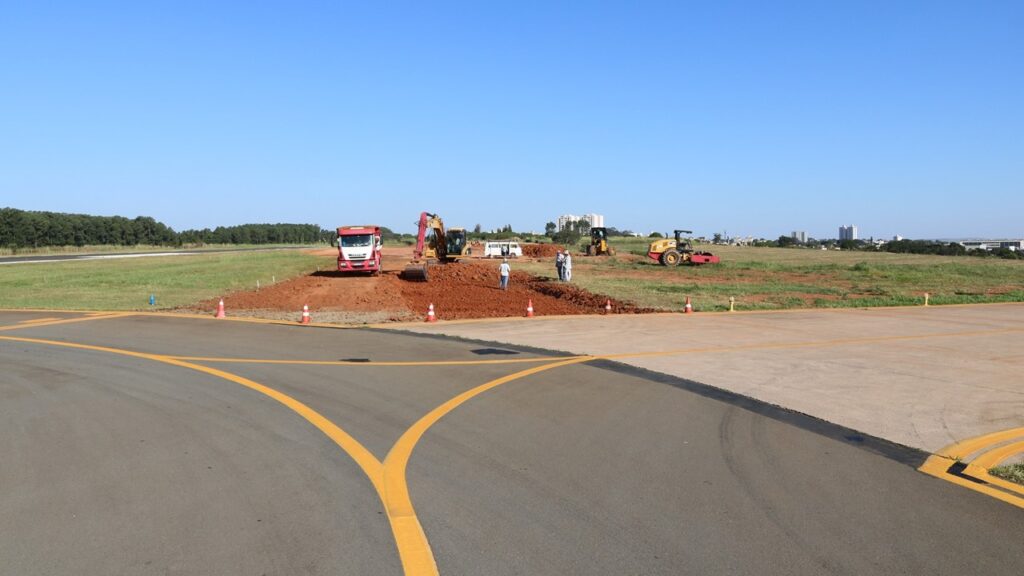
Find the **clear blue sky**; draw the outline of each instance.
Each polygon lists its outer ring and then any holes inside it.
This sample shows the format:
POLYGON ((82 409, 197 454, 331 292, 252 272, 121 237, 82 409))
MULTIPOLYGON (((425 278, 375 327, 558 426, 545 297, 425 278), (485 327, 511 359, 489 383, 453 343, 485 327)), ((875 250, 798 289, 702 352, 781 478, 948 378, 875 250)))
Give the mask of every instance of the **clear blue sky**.
POLYGON ((801 2, 279 2, 7 2, 0 16, 0 207, 128 216, 150 215, 180 230, 252 222, 313 222, 325 227, 372 222, 409 232, 420 210, 439 212, 449 225, 541 230, 561 213, 604 213, 607 226, 643 231, 679 229, 772 237, 798 229, 820 238, 835 237, 840 224, 857 224, 862 236, 951 237, 1024 235, 1024 1, 813 1, 801 2))

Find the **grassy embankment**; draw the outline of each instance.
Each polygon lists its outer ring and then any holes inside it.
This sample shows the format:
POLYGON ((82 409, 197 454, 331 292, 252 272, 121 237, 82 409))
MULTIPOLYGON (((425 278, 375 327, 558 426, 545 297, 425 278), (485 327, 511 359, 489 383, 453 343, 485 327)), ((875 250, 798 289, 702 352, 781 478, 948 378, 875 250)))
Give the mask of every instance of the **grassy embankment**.
MULTIPOLYGON (((728 310, 730 297, 736 298, 736 310, 915 305, 923 304, 923 293, 929 292, 931 304, 943 304, 1024 301, 1024 261, 969 257, 950 257, 886 253, 722 246, 697 246, 698 250, 709 250, 723 258, 720 265, 663 267, 645 256, 648 239, 614 239, 617 256, 595 258, 575 257, 573 282, 591 291, 656 308, 679 309, 687 296, 691 297, 695 307, 702 310, 728 310)), ((554 276, 554 265, 522 262, 517 268, 550 277, 554 276)))
POLYGON ((159 257, 0 265, 0 308, 21 308, 87 310, 142 310, 175 308, 243 289, 255 289, 257 280, 263 285, 269 285, 275 276, 277 281, 331 266, 334 258, 309 254, 304 251, 288 250, 282 251, 205 254, 159 257), (156 306, 150 308, 148 301, 150 294, 156 295, 156 306))

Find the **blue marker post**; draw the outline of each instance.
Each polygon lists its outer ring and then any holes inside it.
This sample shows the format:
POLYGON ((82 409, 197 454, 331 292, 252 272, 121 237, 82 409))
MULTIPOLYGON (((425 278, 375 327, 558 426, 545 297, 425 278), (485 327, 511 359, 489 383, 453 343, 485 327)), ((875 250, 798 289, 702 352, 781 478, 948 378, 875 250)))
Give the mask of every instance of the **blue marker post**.
POLYGON ((151 294, 149 298, 149 304, 150 306, 154 306, 155 304, 155 295, 151 294))

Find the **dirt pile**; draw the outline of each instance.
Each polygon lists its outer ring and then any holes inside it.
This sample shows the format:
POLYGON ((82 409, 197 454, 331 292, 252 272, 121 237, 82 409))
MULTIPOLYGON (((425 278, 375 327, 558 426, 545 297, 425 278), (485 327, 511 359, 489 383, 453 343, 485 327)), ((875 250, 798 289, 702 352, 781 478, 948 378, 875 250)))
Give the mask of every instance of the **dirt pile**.
POLYGON ((554 258, 557 253, 564 250, 563 246, 555 244, 546 244, 532 243, 530 244, 522 244, 521 246, 524 257, 546 258, 554 258))
MULTIPOLYGON (((398 260, 380 276, 352 276, 329 272, 316 273, 252 291, 242 291, 226 295, 224 301, 230 314, 271 317, 296 317, 303 305, 308 305, 317 321, 366 322, 407 320, 424 317, 429 304, 434 304, 438 319, 456 319, 525 316, 527 304, 532 300, 536 315, 602 314, 608 298, 585 291, 570 283, 560 283, 513 270, 508 290, 499 289, 498 262, 476 261, 434 265, 429 268, 429 282, 412 282, 399 279, 399 269, 405 263, 398 260)), ((654 311, 612 299, 613 313, 642 313, 654 311)), ((215 309, 217 298, 191 306, 191 310, 208 311, 215 309)))
MULTIPOLYGON (((426 283, 406 283, 402 285, 402 295, 412 311, 425 311, 432 302, 440 319, 451 319, 524 316, 528 302, 532 300, 536 315, 570 315, 603 313, 608 298, 590 293, 571 284, 558 283, 513 270, 507 291, 499 289, 498 265, 489 263, 462 263, 455 265, 443 265, 430 267, 430 281, 426 283)), ((655 311, 612 300, 612 306, 616 313, 638 313, 655 311)))

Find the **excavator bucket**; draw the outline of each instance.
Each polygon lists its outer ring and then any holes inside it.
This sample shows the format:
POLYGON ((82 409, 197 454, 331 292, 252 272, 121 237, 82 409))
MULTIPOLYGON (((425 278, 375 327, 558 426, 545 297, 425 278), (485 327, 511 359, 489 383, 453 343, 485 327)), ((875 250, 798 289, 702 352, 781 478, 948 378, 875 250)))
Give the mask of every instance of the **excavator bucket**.
POLYGON ((424 282, 428 281, 427 264, 417 264, 413 263, 406 266, 400 276, 403 280, 412 281, 420 281, 424 282))

